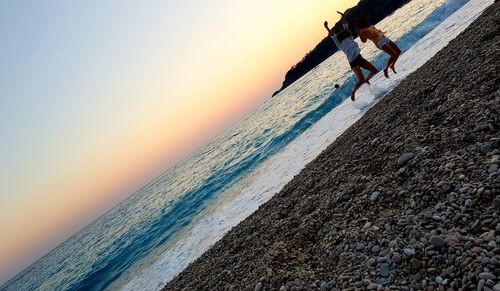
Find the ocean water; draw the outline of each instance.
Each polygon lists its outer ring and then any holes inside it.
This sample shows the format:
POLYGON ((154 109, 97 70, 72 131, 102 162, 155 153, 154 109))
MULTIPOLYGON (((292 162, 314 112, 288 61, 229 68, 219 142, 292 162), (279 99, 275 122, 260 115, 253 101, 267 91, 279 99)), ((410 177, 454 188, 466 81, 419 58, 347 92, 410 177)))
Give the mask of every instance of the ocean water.
MULTIPOLYGON (((397 65, 398 74, 386 79, 380 74, 373 78, 370 86, 362 86, 354 103, 348 99, 355 80, 342 53, 335 54, 296 82, 265 103, 226 132, 156 179, 46 255, 0 288, 7 290, 157 290, 198 257, 234 226, 274 195, 306 165, 408 75, 422 65, 462 31, 494 0, 414 0, 376 25, 381 29, 404 50, 397 65), (341 85, 339 89, 334 89, 335 84, 341 85)), ((370 43, 361 45, 363 55, 380 69, 388 58, 370 43)))

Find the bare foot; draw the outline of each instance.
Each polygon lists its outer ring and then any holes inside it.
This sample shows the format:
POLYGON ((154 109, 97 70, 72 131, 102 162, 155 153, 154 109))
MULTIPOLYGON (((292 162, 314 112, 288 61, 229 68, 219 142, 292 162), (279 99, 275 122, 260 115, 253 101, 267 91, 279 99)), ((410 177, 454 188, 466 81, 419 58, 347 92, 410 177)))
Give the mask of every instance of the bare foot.
POLYGON ((395 70, 394 65, 393 65, 389 67, 391 68, 391 69, 396 75, 397 73, 395 70))
POLYGON ((351 100, 354 101, 355 101, 355 94, 353 91, 351 94, 351 100))
POLYGON ((387 67, 385 67, 383 71, 385 77, 388 78, 389 78, 388 71, 389 68, 387 67))

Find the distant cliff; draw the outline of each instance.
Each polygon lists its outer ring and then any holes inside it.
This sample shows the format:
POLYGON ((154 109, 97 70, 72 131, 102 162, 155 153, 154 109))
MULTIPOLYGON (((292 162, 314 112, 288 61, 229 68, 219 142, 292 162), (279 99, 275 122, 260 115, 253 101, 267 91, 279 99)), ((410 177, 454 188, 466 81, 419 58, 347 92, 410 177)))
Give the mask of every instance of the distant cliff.
MULTIPOLYGON (((281 88, 272 95, 275 95, 295 81, 326 59, 338 50, 334 44, 332 39, 326 36, 326 29, 325 31, 325 37, 315 48, 305 55, 305 56, 300 62, 295 65, 286 73, 284 81, 281 88)), ((383 19, 405 4, 411 1, 409 0, 361 0, 357 5, 347 10, 345 14, 352 31, 354 34, 354 19, 359 15, 368 15, 372 23, 376 23, 383 19)), ((318 29, 323 29, 322 25, 322 21, 318 21, 318 29)), ((337 22, 334 27, 340 27, 341 23, 337 22)), ((332 11, 332 15, 337 13, 332 11)))

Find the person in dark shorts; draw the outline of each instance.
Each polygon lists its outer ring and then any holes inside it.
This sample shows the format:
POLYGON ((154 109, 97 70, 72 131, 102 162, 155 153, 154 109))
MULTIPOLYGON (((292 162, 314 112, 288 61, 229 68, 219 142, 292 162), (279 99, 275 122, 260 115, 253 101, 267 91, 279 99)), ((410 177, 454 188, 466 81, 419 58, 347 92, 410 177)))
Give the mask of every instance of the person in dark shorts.
POLYGON ((354 40, 353 36, 349 30, 348 25, 343 13, 337 11, 342 17, 341 19, 343 23, 343 28, 334 32, 333 29, 328 28, 328 22, 325 20, 324 25, 327 30, 329 35, 333 40, 338 48, 340 50, 344 52, 349 62, 351 68, 358 78, 358 82, 354 86, 351 95, 351 100, 355 102, 355 93, 360 86, 364 83, 370 84, 369 81, 377 72, 377 70, 371 63, 366 60, 361 56, 359 46, 354 40), (362 68, 368 70, 369 72, 368 76, 365 78, 361 69, 362 68))

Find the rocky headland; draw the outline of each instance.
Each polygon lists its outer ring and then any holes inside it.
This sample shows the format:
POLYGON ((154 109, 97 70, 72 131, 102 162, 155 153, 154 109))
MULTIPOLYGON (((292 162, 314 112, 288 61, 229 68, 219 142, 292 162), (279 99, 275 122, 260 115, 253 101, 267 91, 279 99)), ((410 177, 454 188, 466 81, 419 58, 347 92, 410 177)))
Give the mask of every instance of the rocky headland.
POLYGON ((389 290, 500 290, 500 12, 500 2, 490 7, 469 27, 446 47, 381 100, 312 162, 281 191, 231 231, 167 285, 164 290, 389 290))

